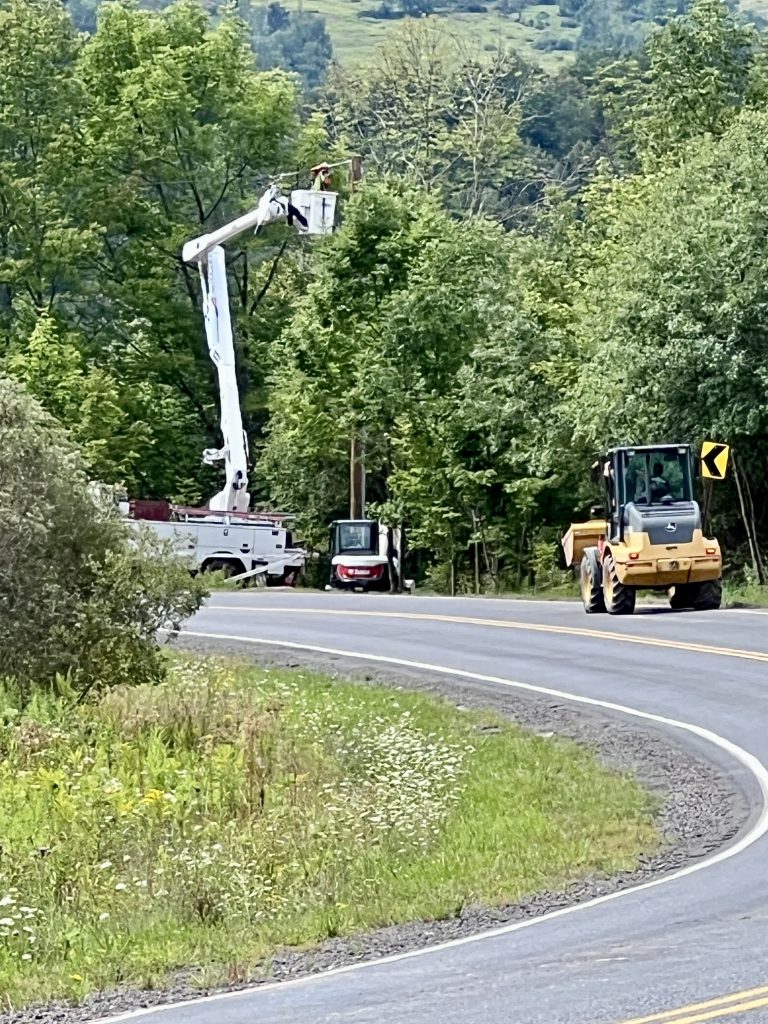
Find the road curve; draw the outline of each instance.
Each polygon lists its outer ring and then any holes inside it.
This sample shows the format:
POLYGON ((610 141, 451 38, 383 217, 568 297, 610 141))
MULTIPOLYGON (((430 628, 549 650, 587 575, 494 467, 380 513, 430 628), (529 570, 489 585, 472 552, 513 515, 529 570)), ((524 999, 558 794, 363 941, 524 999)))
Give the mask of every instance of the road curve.
POLYGON ((768 816, 765 806, 768 757, 768 615, 758 612, 669 613, 650 606, 630 618, 586 617, 575 604, 254 591, 216 594, 188 626, 195 634, 294 644, 443 667, 460 675, 463 687, 484 676, 501 688, 515 683, 633 710, 653 720, 653 728, 673 731, 693 745, 720 761, 748 793, 755 812, 735 848, 669 880, 487 935, 327 974, 113 1018, 159 1024, 445 1024, 606 1024, 622 1021, 691 1024, 712 1020, 768 1024, 768 816))

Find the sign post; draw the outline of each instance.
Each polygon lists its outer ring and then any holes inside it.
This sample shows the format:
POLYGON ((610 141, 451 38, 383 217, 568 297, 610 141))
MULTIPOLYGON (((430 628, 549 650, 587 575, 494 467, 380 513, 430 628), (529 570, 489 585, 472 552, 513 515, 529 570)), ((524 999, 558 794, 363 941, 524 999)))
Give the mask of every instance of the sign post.
POLYGON ((701 452, 701 473, 704 480, 704 500, 702 512, 702 528, 706 534, 709 529, 709 518, 713 487, 714 481, 720 481, 725 478, 729 460, 730 446, 722 443, 711 441, 703 441, 701 452))

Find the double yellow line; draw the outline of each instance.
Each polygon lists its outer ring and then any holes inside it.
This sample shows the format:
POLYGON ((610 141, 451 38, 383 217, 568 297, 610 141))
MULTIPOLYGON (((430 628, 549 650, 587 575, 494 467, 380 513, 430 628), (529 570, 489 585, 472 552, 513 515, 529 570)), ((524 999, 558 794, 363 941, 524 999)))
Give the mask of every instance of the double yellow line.
POLYGON ((674 1009, 624 1021, 620 1024, 702 1024, 707 1021, 734 1016, 768 1006, 768 986, 761 986, 674 1009))
POLYGON ((323 616, 347 618, 362 617, 439 622, 490 627, 591 638, 710 655, 715 655, 768 663, 768 652, 682 641, 582 627, 536 623, 518 620, 496 619, 432 613, 382 611, 351 609, 324 609, 293 606, 252 606, 218 605, 213 603, 206 606, 209 610, 239 613, 275 614, 280 613, 302 616, 323 616))

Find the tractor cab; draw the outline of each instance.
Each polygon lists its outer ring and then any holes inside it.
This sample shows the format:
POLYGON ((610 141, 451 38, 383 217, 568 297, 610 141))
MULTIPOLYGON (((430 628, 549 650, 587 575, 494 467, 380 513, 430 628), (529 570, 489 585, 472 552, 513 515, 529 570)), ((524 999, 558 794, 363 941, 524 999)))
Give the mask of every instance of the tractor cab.
POLYGON ((331 564, 330 587, 340 589, 361 590, 390 590, 390 564, 398 572, 397 537, 392 538, 393 550, 389 550, 390 534, 398 531, 391 531, 377 520, 350 520, 333 521, 330 528, 330 546, 331 564))
POLYGON ((620 447, 610 451, 593 466, 593 473, 602 483, 606 499, 606 521, 611 541, 624 541, 626 533, 644 530, 657 520, 665 520, 664 529, 669 533, 677 531, 677 525, 671 530, 669 523, 680 524, 686 534, 701 525, 698 507, 693 499, 693 457, 690 445, 620 447))

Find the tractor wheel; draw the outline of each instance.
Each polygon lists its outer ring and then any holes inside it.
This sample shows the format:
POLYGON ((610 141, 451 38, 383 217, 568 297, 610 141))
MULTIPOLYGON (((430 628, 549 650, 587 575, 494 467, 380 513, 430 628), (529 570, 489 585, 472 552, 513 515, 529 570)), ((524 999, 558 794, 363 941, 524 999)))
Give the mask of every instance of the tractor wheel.
POLYGON ((609 614, 616 615, 632 614, 634 612, 636 593, 634 589, 620 582, 616 570, 615 562, 611 554, 607 554, 603 563, 603 588, 606 609, 609 614))
POLYGON ((716 579, 698 584, 696 597, 693 604, 694 610, 715 610, 720 608, 722 600, 722 579, 716 579))
POLYGON ((689 609, 694 607, 697 598, 698 588, 697 584, 675 584, 669 597, 669 603, 671 608, 675 610, 689 609))
POLYGON ((585 612, 589 614, 604 613, 606 609, 602 583, 602 573, 597 548, 586 548, 582 558, 580 568, 580 584, 582 600, 585 612))

